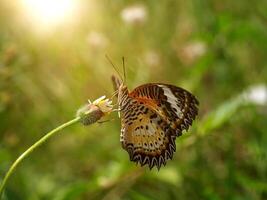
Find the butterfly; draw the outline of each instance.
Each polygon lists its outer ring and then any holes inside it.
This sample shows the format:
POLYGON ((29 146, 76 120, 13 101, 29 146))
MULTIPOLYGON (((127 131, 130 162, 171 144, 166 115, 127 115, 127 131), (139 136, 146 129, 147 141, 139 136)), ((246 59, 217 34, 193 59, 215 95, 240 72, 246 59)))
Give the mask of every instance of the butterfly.
POLYGON ((173 155, 176 150, 176 146, 175 142, 176 138, 182 135, 182 131, 188 129, 197 115, 199 102, 194 95, 182 88, 167 84, 159 83, 150 83, 139 86, 130 92, 122 80, 114 76, 112 76, 113 83, 118 92, 118 108, 121 121, 121 128, 120 141, 123 148, 129 153, 130 160, 142 166, 147 165, 151 169, 155 166, 160 169, 162 165, 166 165, 167 161, 173 158, 173 155))

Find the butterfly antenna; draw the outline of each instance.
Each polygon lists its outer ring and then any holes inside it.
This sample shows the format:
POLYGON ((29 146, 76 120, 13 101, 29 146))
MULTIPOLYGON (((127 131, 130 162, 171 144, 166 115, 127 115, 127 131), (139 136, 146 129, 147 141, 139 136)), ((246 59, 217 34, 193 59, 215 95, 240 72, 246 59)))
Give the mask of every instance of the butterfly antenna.
POLYGON ((126 78, 125 65, 125 57, 122 57, 123 69, 123 75, 124 77, 123 82, 126 82, 126 78))
POLYGON ((112 62, 110 58, 109 58, 107 54, 105 56, 106 58, 112 66, 115 71, 116 71, 122 81, 122 77, 118 70, 117 70, 115 66, 112 62))

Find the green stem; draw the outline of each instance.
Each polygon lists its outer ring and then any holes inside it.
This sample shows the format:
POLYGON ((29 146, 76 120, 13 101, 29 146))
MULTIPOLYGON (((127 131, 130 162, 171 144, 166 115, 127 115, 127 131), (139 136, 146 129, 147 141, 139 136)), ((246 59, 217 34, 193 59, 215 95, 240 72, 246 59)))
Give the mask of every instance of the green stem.
POLYGON ((38 147, 44 143, 51 137, 56 133, 64 128, 76 123, 80 121, 80 117, 77 117, 61 125, 49 132, 40 139, 26 150, 25 152, 20 155, 12 165, 6 174, 4 178, 0 187, 0 199, 2 195, 6 184, 9 178, 15 170, 20 162, 25 158, 30 155, 31 151, 32 152, 38 147))

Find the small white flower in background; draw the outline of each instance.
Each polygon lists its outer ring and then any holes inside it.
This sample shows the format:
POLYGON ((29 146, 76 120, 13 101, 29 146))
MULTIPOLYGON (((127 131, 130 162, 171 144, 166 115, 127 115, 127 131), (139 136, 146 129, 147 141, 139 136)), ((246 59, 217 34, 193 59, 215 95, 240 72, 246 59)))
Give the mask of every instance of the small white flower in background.
POLYGON ((108 44, 108 39, 104 36, 105 35, 99 32, 98 32, 93 31, 89 33, 87 37, 87 43, 92 47, 98 49, 102 49, 106 48, 108 44))
POLYGON ((244 93, 244 97, 247 102, 253 103, 258 105, 262 105, 267 104, 267 86, 265 85, 256 85, 258 86, 253 86, 244 93))
POLYGON ((146 8, 142 5, 132 5, 134 6, 130 6, 123 9, 121 13, 121 16, 124 22, 130 24, 141 24, 145 22, 147 17, 147 12, 146 8))
POLYGON ((183 63, 186 64, 191 64, 196 60, 205 54, 207 50, 206 44, 202 41, 193 41, 195 42, 191 42, 178 49, 177 52, 178 56, 183 63))
POLYGON ((160 57, 158 53, 154 51, 149 51, 145 53, 144 58, 145 63, 149 66, 154 67, 159 65, 160 63, 160 57))

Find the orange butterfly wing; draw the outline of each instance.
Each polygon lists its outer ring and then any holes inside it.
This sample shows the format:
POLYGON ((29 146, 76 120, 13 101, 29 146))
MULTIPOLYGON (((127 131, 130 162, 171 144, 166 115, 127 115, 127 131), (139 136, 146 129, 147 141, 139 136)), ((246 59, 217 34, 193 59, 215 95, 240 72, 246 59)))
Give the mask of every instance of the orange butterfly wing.
POLYGON ((198 113, 198 107, 199 103, 197 99, 189 92, 181 88, 172 85, 156 83, 151 83, 149 84, 145 84, 138 87, 133 90, 129 95, 134 98, 142 102, 151 101, 152 103, 148 104, 149 107, 155 111, 165 120, 170 124, 172 128, 176 130, 176 135, 179 137, 184 129, 188 130, 189 126, 192 125, 193 120, 194 120, 198 113))
POLYGON ((166 165, 166 160, 171 159, 173 154, 175 151, 175 133, 162 118, 144 104, 141 102, 136 101, 136 103, 132 105, 130 112, 121 113, 122 127, 121 132, 121 136, 120 140, 124 149, 129 153, 130 160, 141 164, 142 166, 146 164, 151 168, 155 166, 159 169, 162 164, 166 165))
POLYGON ((129 97, 133 99, 131 106, 125 111, 121 113, 122 126, 121 133, 121 140, 123 148, 128 152, 131 160, 140 164, 143 165, 147 164, 152 169, 155 165, 159 169, 162 164, 166 165, 166 160, 171 159, 176 149, 175 144, 175 137, 181 135, 183 129, 188 129, 198 112, 197 107, 198 102, 194 96, 181 88, 164 84, 146 84, 138 87, 129 94, 129 97))

